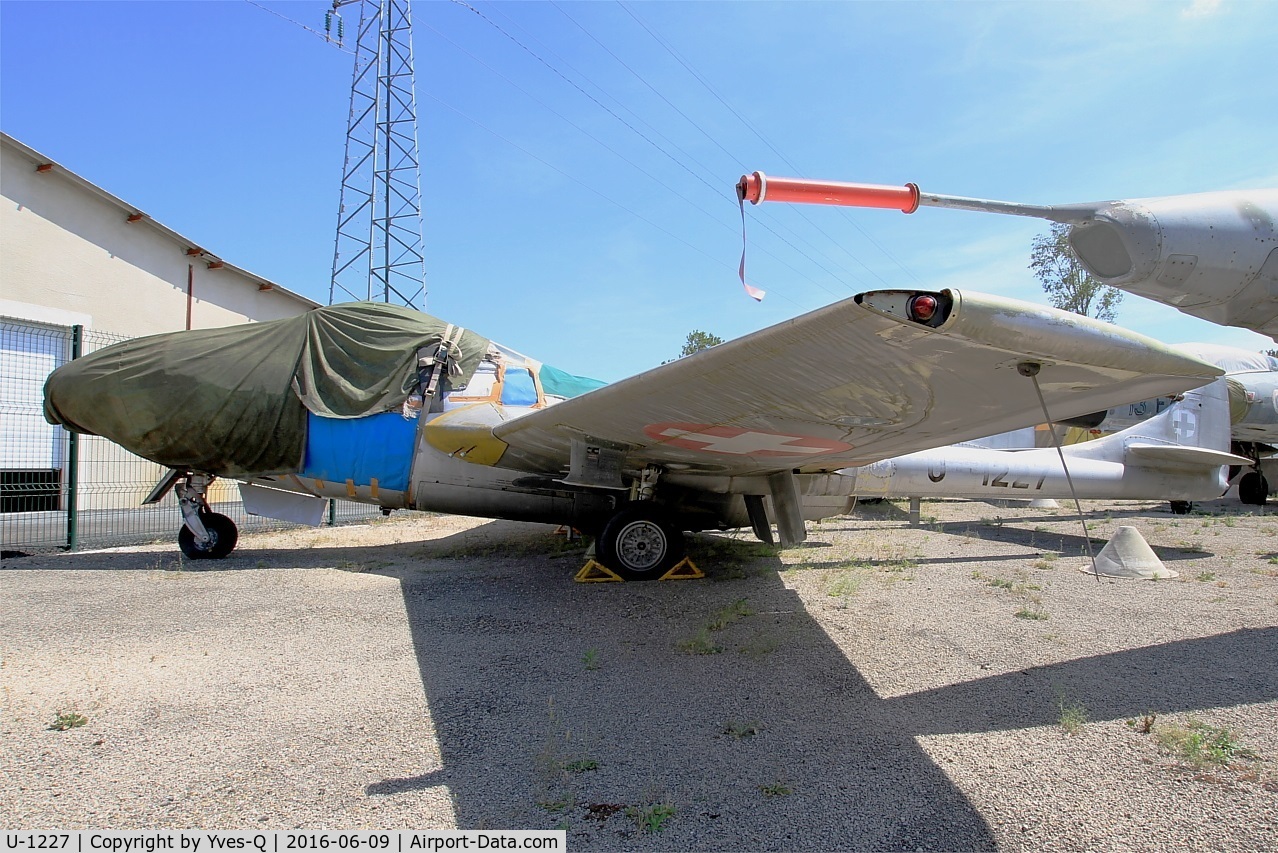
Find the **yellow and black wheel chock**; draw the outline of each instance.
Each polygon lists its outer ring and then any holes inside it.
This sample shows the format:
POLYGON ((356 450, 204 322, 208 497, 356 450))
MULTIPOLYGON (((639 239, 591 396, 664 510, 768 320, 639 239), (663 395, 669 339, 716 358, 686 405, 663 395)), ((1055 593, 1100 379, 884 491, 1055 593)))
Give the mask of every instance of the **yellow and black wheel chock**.
POLYGON ((690 558, 684 557, 681 561, 664 574, 659 580, 699 579, 706 577, 703 573, 690 558))
POLYGON ((579 583, 624 582, 624 579, 611 570, 591 558, 575 576, 574 580, 579 583))
MULTIPOLYGON (((575 576, 574 580, 579 583, 624 582, 625 579, 591 558, 575 576)), ((690 558, 686 557, 660 577, 661 581, 672 580, 705 578, 704 574, 690 558)))

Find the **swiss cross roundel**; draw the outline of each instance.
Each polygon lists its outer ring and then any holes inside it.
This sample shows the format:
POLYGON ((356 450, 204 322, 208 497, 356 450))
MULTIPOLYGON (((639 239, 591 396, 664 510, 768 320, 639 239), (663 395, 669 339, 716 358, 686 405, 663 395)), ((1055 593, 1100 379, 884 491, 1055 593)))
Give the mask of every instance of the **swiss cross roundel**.
POLYGON ((680 422, 664 422, 645 426, 644 433, 663 444, 684 449, 714 453, 758 457, 797 457, 818 455, 849 450, 853 446, 843 442, 813 437, 734 427, 680 422))

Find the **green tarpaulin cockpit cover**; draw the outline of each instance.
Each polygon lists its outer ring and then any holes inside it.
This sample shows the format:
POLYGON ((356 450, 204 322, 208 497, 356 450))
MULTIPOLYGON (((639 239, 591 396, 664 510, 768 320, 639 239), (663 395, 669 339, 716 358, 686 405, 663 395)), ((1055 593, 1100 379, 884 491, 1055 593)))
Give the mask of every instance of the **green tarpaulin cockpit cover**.
MULTIPOLYGON (((326 417, 355 418, 392 410, 402 405, 417 381, 418 350, 425 347, 432 355, 450 325, 414 309, 378 303, 350 303, 321 308, 287 319, 222 328, 166 333, 118 343, 68 363, 54 371, 45 384, 45 418, 74 431, 104 436, 137 454, 167 467, 203 471, 223 476, 299 471, 305 450, 307 410, 326 417)), ((459 342, 461 375, 454 377, 454 385, 467 382, 490 345, 488 339, 466 331, 459 342)))

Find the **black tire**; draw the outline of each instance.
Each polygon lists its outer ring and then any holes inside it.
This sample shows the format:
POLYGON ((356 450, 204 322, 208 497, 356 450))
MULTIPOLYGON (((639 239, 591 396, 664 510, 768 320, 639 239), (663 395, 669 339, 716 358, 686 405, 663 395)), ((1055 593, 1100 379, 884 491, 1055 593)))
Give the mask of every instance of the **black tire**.
POLYGON ((1170 510, 1172 514, 1181 515, 1188 514, 1192 508, 1192 501, 1172 500, 1170 503, 1170 510))
POLYGON ((1250 471, 1242 476, 1238 483, 1238 491, 1240 502, 1251 505, 1262 506, 1266 504, 1269 491, 1269 485, 1264 475, 1254 471, 1250 471))
POLYGON ((225 515, 214 513, 200 513, 200 519, 210 536, 209 543, 199 543, 189 528, 183 525, 178 534, 178 544, 183 554, 191 560, 211 559, 222 559, 231 553, 238 541, 238 531, 234 522, 225 515))
POLYGON ((670 520, 669 516, 658 507, 646 501, 628 504, 608 521, 597 541, 597 558, 600 563, 627 580, 647 580, 659 578, 682 559, 685 553, 682 533, 670 520))

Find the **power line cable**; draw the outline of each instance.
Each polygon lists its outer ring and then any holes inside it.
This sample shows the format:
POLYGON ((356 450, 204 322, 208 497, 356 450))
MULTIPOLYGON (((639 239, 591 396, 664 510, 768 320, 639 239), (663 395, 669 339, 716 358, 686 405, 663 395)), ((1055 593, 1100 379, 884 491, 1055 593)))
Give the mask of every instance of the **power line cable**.
MULTIPOLYGON (((739 111, 714 89, 705 78, 672 46, 621 0, 616 0, 617 4, 698 81, 730 112, 787 166, 796 174, 802 174, 802 170, 795 165, 739 111)), ((919 278, 881 245, 853 219, 847 211, 841 209, 840 213, 857 231, 912 279, 919 283, 919 278)), ((801 210, 796 210, 797 214, 864 268, 879 281, 890 286, 888 282, 820 227, 801 210)))
MULTIPOLYGON (((641 74, 622 59, 579 21, 570 15, 552 0, 550 4, 593 41, 627 71, 644 85, 714 145, 730 159, 736 161, 738 168, 744 172, 743 161, 730 151, 694 119, 677 106, 641 74)), ((811 261, 825 272, 850 289, 855 289, 852 285, 842 279, 840 275, 817 261, 775 230, 773 224, 786 228, 796 240, 803 242, 811 251, 815 252, 834 264, 838 263, 824 251, 809 241, 797 231, 781 225, 774 219, 770 225, 765 219, 758 222, 762 227, 772 233, 797 252, 811 261)), ((676 144, 671 142, 677 149, 704 170, 713 174, 712 168, 706 166, 676 144)), ((826 233, 827 238, 864 267, 871 275, 875 273, 862 263, 826 233)), ((807 220, 816 230, 821 231, 812 220, 807 220)), ((689 72, 699 77, 694 70, 689 68, 689 72)), ((728 200, 735 206, 735 197, 728 200)), ((806 215, 800 211, 799 215, 806 219, 806 215)), ((649 34, 657 38, 650 29, 649 34)), ((669 140, 663 134, 662 138, 669 140)), ((640 20, 640 25, 644 26, 640 20)))
MULTIPOLYGON (((507 82, 517 90, 647 177, 660 186, 734 233, 734 227, 720 220, 696 202, 663 181, 566 117, 498 70, 458 44, 436 28, 429 25, 423 25, 442 39, 507 82)), ((546 67, 650 145, 658 150, 735 208, 735 197, 730 199, 719 189, 694 172, 687 166, 568 77, 561 71, 500 26, 464 0, 451 0, 454 4, 471 11, 546 67)), ((840 277, 838 273, 821 264, 765 223, 759 224, 850 290, 855 289, 840 277)), ((841 294, 834 292, 817 280, 796 268, 783 258, 762 247, 762 251, 835 298, 843 298, 841 294)))
MULTIPOLYGON (((675 233, 574 176, 489 127, 451 104, 428 91, 422 90, 422 94, 429 98, 536 161, 604 200, 707 258, 713 263, 735 271, 732 264, 714 256, 675 233)), ((780 297, 800 310, 804 310, 804 306, 780 292, 780 297)))

